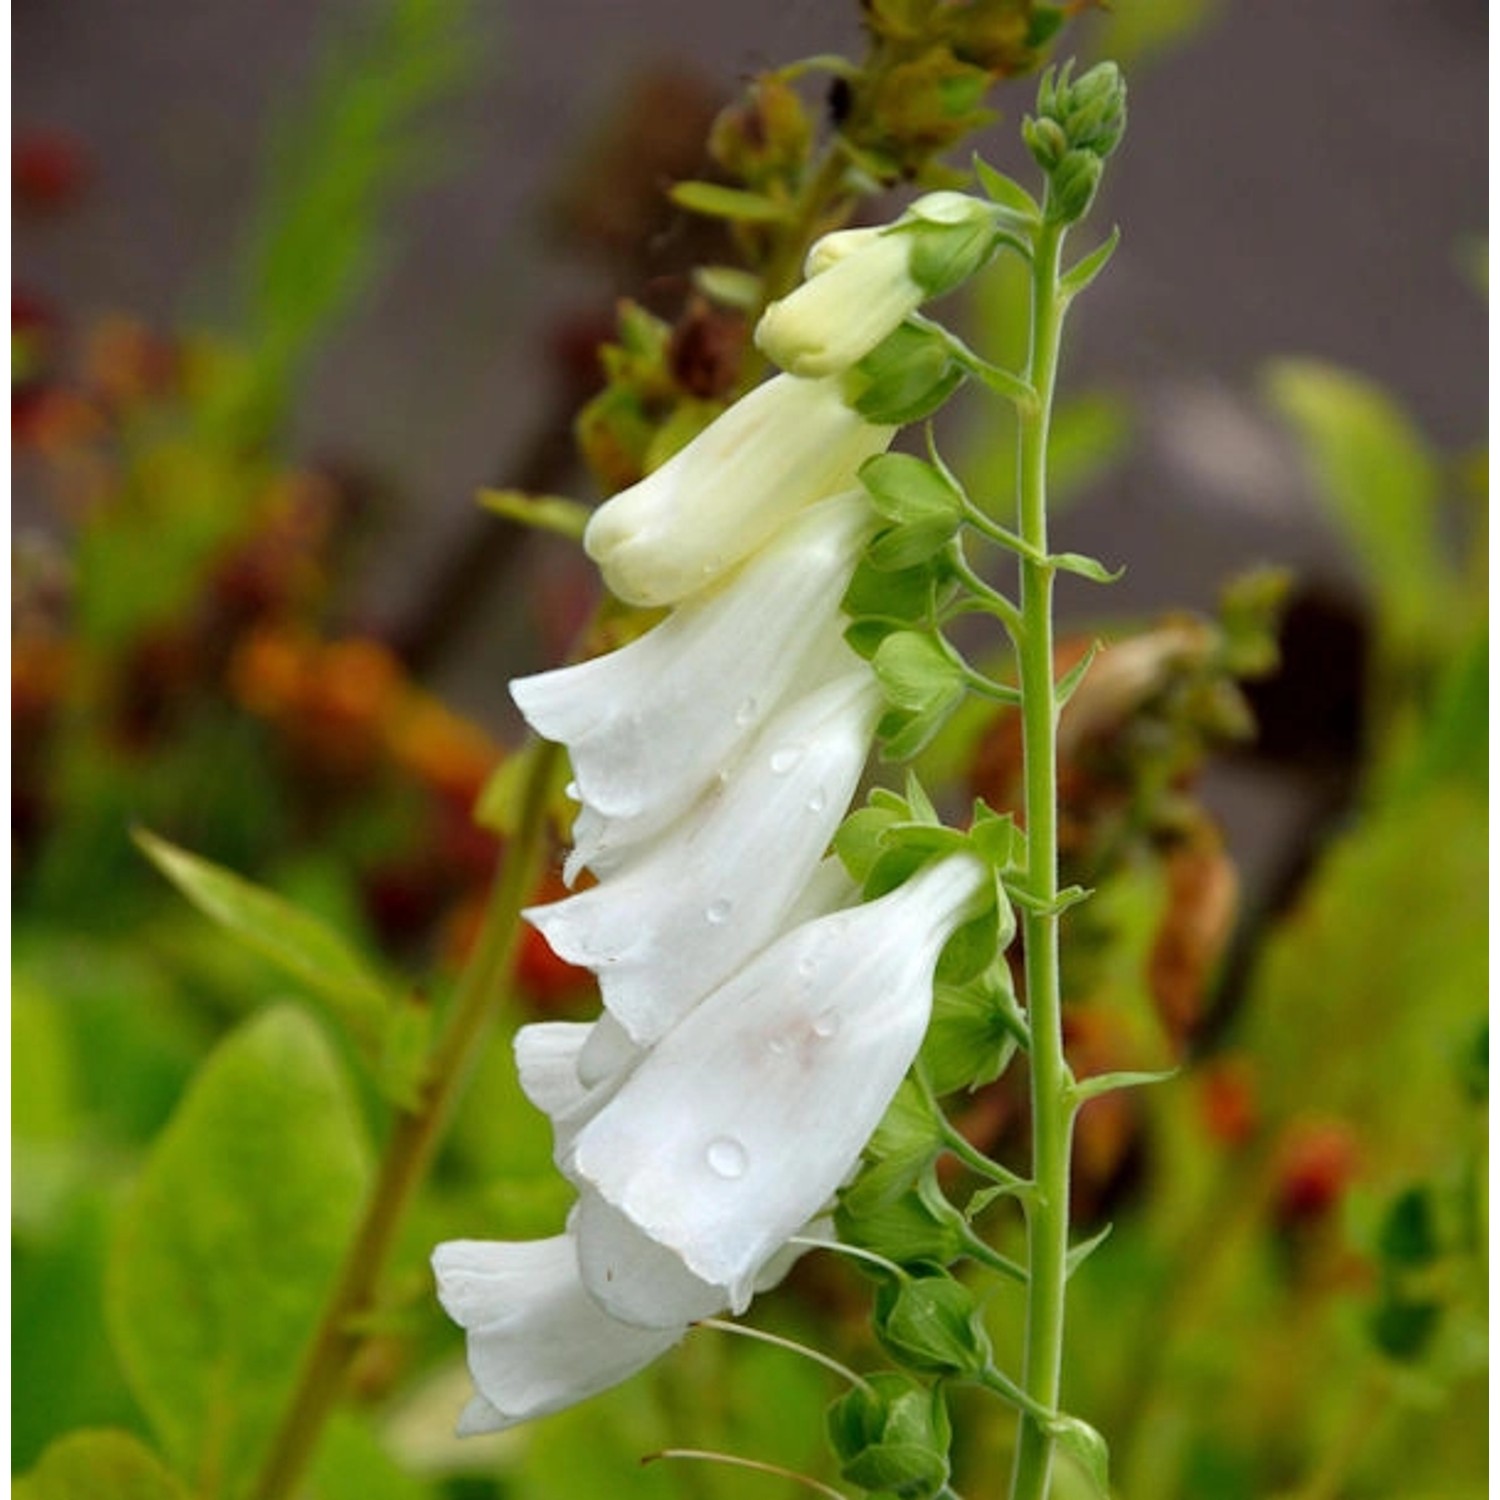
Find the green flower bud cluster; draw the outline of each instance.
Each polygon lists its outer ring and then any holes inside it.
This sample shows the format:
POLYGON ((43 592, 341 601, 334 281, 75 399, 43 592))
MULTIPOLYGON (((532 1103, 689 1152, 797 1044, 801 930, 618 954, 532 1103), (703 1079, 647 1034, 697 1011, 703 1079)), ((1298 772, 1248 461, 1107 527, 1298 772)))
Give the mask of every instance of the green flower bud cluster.
POLYGON ((1104 160, 1118 147, 1126 125, 1126 89, 1117 65, 1105 61, 1073 81, 1070 62, 1059 72, 1048 69, 1039 86, 1036 117, 1023 121, 1022 132, 1032 155, 1049 179, 1048 214, 1055 222, 1074 223, 1087 212, 1102 176, 1104 160))

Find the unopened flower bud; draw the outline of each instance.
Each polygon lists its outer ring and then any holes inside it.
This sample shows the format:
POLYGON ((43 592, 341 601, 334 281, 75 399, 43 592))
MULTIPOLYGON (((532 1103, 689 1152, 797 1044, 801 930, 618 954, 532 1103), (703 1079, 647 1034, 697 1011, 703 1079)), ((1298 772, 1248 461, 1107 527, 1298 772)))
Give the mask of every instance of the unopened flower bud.
POLYGON ((1092 152, 1084 150, 1069 150, 1052 174, 1048 202, 1048 216, 1058 223, 1074 223, 1086 214, 1096 192, 1103 173, 1103 161, 1092 152))
POLYGON ((1023 136, 1034 158, 1043 171, 1052 172, 1061 160, 1067 149, 1067 137, 1061 125, 1052 119, 1044 117, 1039 119, 1026 118, 1022 125, 1023 136))

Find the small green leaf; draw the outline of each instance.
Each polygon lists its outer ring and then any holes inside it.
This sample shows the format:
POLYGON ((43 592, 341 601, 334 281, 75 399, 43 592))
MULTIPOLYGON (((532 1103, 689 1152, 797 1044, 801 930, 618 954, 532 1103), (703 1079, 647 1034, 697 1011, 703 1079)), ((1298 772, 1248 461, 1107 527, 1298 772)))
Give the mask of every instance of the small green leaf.
POLYGON ((1069 702, 1079 687, 1100 650, 1101 642, 1093 641, 1084 655, 1058 682, 1055 690, 1057 710, 1060 712, 1069 702))
POLYGON ((533 495, 520 490, 484 488, 478 492, 479 503, 486 509, 501 517, 535 529, 554 533, 576 541, 581 540, 592 511, 589 507, 569 498, 555 495, 533 495))
POLYGON ((1370 1327, 1372 1337, 1377 1347, 1390 1358, 1401 1363, 1414 1363, 1426 1352, 1436 1332, 1442 1316, 1442 1305, 1432 1300, 1410 1298, 1389 1290, 1371 1316, 1370 1327))
POLYGON ((1040 223, 1041 209, 1033 197, 1021 184, 991 166, 976 154, 972 158, 972 166, 983 190, 992 201, 1035 223, 1040 223))
POLYGON ((1113 1227, 1112 1223, 1107 1223, 1102 1229, 1085 1240, 1070 1247, 1066 1256, 1066 1274, 1070 1279, 1083 1264, 1111 1235, 1113 1227))
POLYGON ((877 535, 868 547, 866 556, 871 566, 882 571, 895 571, 907 569, 925 562, 941 553, 950 543, 958 528, 958 523, 934 519, 888 528, 877 535))
POLYGON ((189 1500, 189 1491, 135 1435, 124 1431, 102 1429, 74 1431, 58 1439, 46 1450, 33 1470, 13 1483, 12 1500, 189 1500))
POLYGON ((1125 570, 1123 566, 1111 571, 1101 562, 1084 554, 1072 553, 1057 553, 1048 555, 1047 562, 1060 571, 1071 573, 1101 584, 1113 583, 1123 576, 1125 570))
POLYGON ((917 711, 894 710, 882 718, 877 727, 877 735, 881 742, 882 758, 888 762, 901 763, 919 755, 935 738, 961 700, 962 694, 917 711))
POLYGON ((1085 291, 1109 263, 1120 241, 1120 230, 1116 225, 1104 243, 1083 258, 1061 277, 1059 288, 1062 295, 1070 299, 1085 291))
POLYGON ((724 265, 697 266, 693 274, 694 284, 701 293, 711 301, 739 311, 752 312, 760 307, 764 286, 761 278, 742 268, 724 265))
POLYGON ((981 799, 975 800, 969 831, 970 842, 973 850, 998 870, 1004 870, 1019 863, 1023 850, 1023 840, 1012 814, 998 814, 981 799))
POLYGON ((682 181, 673 185, 669 194, 671 201, 680 207, 701 215, 738 222, 773 223, 788 219, 790 206, 759 194, 702 181, 682 181))
POLYGON ((941 827, 944 823, 935 805, 923 786, 915 770, 908 769, 904 781, 904 799, 910 811, 911 821, 941 827))
POLYGON ((368 1055, 378 1059, 384 1051, 386 1026, 395 1003, 392 991, 344 939, 317 919, 274 894, 210 862, 193 855, 142 829, 134 832, 135 842, 157 867, 203 913, 318 996, 368 1055))
POLYGON ((1059 1415, 1048 1422, 1048 1428, 1060 1451, 1075 1461, 1101 1500, 1110 1500, 1109 1471, 1109 1450, 1106 1441, 1098 1431, 1080 1419, 1067 1415, 1059 1415))
POLYGON ((1148 1086, 1168 1081, 1176 1077, 1180 1069, 1173 1068, 1156 1071, 1118 1071, 1095 1075, 1078 1081, 1073 1086, 1071 1092, 1076 1102, 1081 1104, 1095 1097, 1115 1090, 1148 1086))
POLYGON ((842 610, 853 619, 868 616, 914 624, 923 620, 929 611, 938 577, 937 569, 930 565, 892 571, 876 569, 862 560, 855 570, 841 603, 842 610))
POLYGON ((281 1409, 365 1196, 370 1169, 360 1116, 336 1057, 316 1023, 295 1006, 267 1010, 226 1038, 206 1061, 170 1123, 157 1140, 117 1224, 106 1273, 106 1311, 113 1341, 136 1397, 175 1464, 203 1493, 242 1493, 281 1409))

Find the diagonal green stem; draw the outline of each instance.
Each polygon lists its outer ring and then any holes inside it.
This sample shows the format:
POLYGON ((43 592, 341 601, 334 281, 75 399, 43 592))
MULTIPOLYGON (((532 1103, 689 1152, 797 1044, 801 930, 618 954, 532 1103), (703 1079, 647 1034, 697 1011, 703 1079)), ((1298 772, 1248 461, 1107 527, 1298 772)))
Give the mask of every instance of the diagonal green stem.
MULTIPOLYGON (((1023 1386, 1039 1410, 1058 1410, 1063 1347, 1073 1105, 1062 1037, 1059 949, 1056 729, 1058 709, 1054 679, 1052 604, 1054 569, 1047 561, 1046 459, 1063 312, 1058 286, 1063 227, 1047 223, 1038 231, 1032 268, 1031 341, 1026 380, 1038 397, 1035 409, 1019 413, 1019 532, 1026 549, 1020 560, 1022 630, 1018 644, 1023 742, 1029 890, 1038 903, 1023 912, 1026 992, 1031 1038, 1033 1189, 1027 1201, 1028 1256, 1027 1320, 1023 1386)), ((1046 1500, 1052 1464, 1053 1436, 1035 1414, 1022 1413, 1010 1500, 1046 1500)))
POLYGON ((282 1500, 295 1493, 362 1340, 360 1321, 374 1309, 382 1276, 402 1220, 427 1171, 461 1089, 496 1012, 496 1001, 512 968, 520 933, 519 912, 535 888, 545 844, 547 789, 560 747, 538 744, 524 791, 522 824, 510 844, 493 889, 477 949, 458 988, 446 1027, 432 1054, 424 1087, 415 1108, 398 1116, 383 1155, 377 1180, 313 1339, 251 1495, 254 1500, 282 1500))

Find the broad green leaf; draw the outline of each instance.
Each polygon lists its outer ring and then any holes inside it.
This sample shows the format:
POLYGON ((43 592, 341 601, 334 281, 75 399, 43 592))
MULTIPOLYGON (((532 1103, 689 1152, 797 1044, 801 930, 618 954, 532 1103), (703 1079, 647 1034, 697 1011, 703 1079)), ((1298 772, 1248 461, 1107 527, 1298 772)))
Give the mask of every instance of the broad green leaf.
POLYGON ((62 1438, 47 1449, 34 1469, 12 1485, 12 1500, 189 1500, 189 1492, 149 1449, 133 1435, 122 1431, 100 1429, 74 1432, 62 1438))
POLYGON ((1120 229, 1116 226, 1101 245, 1085 256, 1061 278, 1060 288, 1064 296, 1074 298, 1088 288, 1111 260, 1120 240, 1120 229))
POLYGON ((134 838, 148 857, 201 911, 321 998, 362 1049, 378 1059, 383 1052, 386 1028, 394 1007, 394 995, 372 968, 331 928, 281 897, 145 831, 137 830, 134 838))
POLYGON ((109 1253, 105 1305, 112 1337, 137 1398, 176 1464, 205 1495, 234 1496, 246 1487, 282 1405, 363 1201, 370 1170, 359 1115, 334 1052, 313 1019, 294 1007, 267 1010, 227 1038, 209 1058, 153 1150, 123 1211, 109 1253))
POLYGON ((328 1422, 313 1463, 309 1489, 311 1500, 431 1500, 433 1489, 408 1473, 385 1448, 369 1425, 355 1416, 338 1413, 328 1422))
POLYGON ((1443 556, 1439 532, 1440 477, 1436 460, 1409 416, 1381 388, 1363 377, 1314 360, 1280 360, 1269 366, 1265 379, 1271 402, 1293 427, 1303 446, 1320 499, 1361 560, 1387 630, 1405 646, 1452 618, 1454 578, 1443 556))

